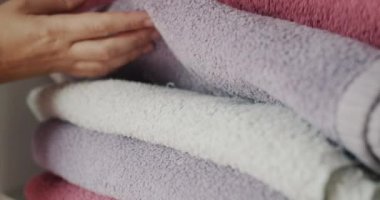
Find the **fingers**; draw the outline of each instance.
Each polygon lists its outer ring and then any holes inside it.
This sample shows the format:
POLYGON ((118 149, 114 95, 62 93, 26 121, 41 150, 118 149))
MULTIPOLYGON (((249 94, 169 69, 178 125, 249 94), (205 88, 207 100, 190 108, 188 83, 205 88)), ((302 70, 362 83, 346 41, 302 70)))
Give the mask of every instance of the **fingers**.
POLYGON ((85 77, 89 78, 105 76, 106 75, 120 67, 136 59, 144 54, 151 52, 154 48, 153 45, 149 44, 149 45, 136 49, 125 55, 120 56, 115 58, 108 61, 101 61, 97 62, 89 61, 84 61, 76 63, 74 66, 67 71, 65 73, 78 77, 85 77))
POLYGON ((0 7, 0 11, 1 13, 6 12, 21 12, 26 8, 24 0, 9 0, 7 1, 3 2, 0 7))
POLYGON ((117 68, 153 50, 153 42, 160 37, 157 31, 151 28, 128 32, 113 37, 95 40, 80 41, 73 44, 70 50, 70 55, 81 62, 76 63, 67 73, 74 76, 83 77, 90 77, 88 78, 103 76, 113 71, 117 68))
POLYGON ((79 60, 103 61, 122 55, 124 55, 135 49, 145 46, 159 38, 159 34, 153 29, 142 29, 142 30, 125 33, 121 35, 109 38, 102 39, 98 40, 89 40, 75 43, 70 49, 70 53, 79 60))
POLYGON ((25 14, 44 14, 42 15, 50 14, 55 14, 71 12, 78 12, 87 10, 93 7, 101 6, 105 6, 111 4, 113 0, 100 0, 96 1, 88 0, 10 0, 3 4, 8 8, 4 11, 9 10, 18 11, 25 14))
POLYGON ((50 17, 50 23, 52 27, 56 27, 63 37, 68 37, 72 41, 78 41, 98 38, 102 38, 112 36, 120 33, 137 30, 145 28, 154 27, 148 15, 144 12, 132 12, 128 13, 122 12, 111 12, 109 13, 86 13, 74 15, 59 15, 50 17))
POLYGON ((25 2, 25 6, 24 11, 29 14, 53 14, 72 11, 76 8, 77 8, 87 0, 22 0, 25 2))

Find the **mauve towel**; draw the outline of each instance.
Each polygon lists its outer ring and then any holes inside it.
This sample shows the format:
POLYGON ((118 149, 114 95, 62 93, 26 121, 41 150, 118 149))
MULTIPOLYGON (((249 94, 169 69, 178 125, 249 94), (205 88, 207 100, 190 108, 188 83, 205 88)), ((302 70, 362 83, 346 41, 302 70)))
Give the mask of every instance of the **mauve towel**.
POLYGON ((275 2, 271 0, 219 0, 219 1, 240 9, 269 16, 288 20, 313 27, 327 30, 357 39, 380 48, 380 0, 276 0, 275 2))
POLYGON ((127 137, 117 136, 82 129, 69 124, 56 121, 51 121, 41 125, 34 138, 34 157, 42 167, 48 169, 70 181, 78 185, 118 199, 143 200, 250 200, 285 200, 286 198, 280 194, 249 175, 241 173, 228 167, 219 166, 209 161, 198 159, 170 148, 151 144, 127 137))
POLYGON ((379 103, 376 99, 380 96, 380 72, 379 51, 365 44, 324 31, 310 28, 286 21, 258 15, 234 9, 212 0, 117 0, 109 10, 127 10, 146 9, 152 18, 166 43, 159 43, 156 52, 139 60, 125 68, 125 72, 119 72, 118 76, 132 75, 137 79, 163 83, 172 82, 179 87, 202 92, 210 92, 214 94, 235 95, 260 101, 273 102, 277 99, 295 111, 314 125, 322 129, 326 136, 345 147, 375 171, 380 172, 379 157, 380 138, 373 146, 368 138, 379 138, 379 130, 367 128, 379 125, 380 121, 368 120, 377 115, 373 109, 379 103))
POLYGON ((37 176, 30 180, 27 185, 24 192, 26 200, 115 200, 112 198, 101 195, 99 195, 81 188, 77 186, 71 184, 67 182, 61 178, 54 175, 50 173, 44 173, 37 176))
POLYGON ((161 83, 173 82, 177 87, 203 92, 210 92, 214 94, 235 95, 255 100, 274 103, 277 99, 294 110, 304 118, 324 131, 326 136, 345 147, 375 171, 380 172, 380 133, 371 127, 379 126, 380 120, 369 120, 378 115, 374 109, 379 102, 377 99, 380 94, 380 72, 379 51, 367 45, 323 31, 280 20, 239 11, 220 4, 214 0, 185 0, 181 1, 167 0, 117 0, 109 10, 137 10, 146 9, 155 22, 165 41, 158 44, 156 52, 137 61, 118 73, 119 77, 133 76, 135 80, 143 80, 161 83), (374 143, 371 138, 377 139, 374 143))
POLYGON ((338 150, 333 147, 312 127, 298 116, 288 109, 278 105, 262 104, 254 104, 242 100, 210 96, 197 93, 145 84, 123 81, 109 80, 103 81, 86 82, 59 86, 55 86, 37 90, 30 96, 29 102, 36 115, 43 119, 55 117, 68 121, 76 125, 105 133, 129 136, 148 142, 167 146, 203 159, 208 159, 220 165, 229 166, 255 177, 294 200, 321 200, 327 197, 336 200, 372 200, 374 194, 378 192, 378 185, 370 180, 358 169, 354 168, 355 164, 349 160, 338 150), (346 173, 340 172, 352 167, 354 172, 346 173))

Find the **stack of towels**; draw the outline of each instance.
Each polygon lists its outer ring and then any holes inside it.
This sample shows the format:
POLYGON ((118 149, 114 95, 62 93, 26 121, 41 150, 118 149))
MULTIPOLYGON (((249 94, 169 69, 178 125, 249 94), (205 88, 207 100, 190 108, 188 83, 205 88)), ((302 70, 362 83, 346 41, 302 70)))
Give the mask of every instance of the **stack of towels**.
POLYGON ((31 180, 25 191, 28 200, 60 200, 64 199, 83 200, 207 200, 380 200, 380 71, 380 0, 277 0, 116 0, 108 10, 147 10, 164 40, 156 45, 156 51, 130 64, 107 79, 52 85, 35 89, 30 95, 29 104, 36 116, 43 122, 34 135, 33 150, 35 161, 48 172, 31 180))

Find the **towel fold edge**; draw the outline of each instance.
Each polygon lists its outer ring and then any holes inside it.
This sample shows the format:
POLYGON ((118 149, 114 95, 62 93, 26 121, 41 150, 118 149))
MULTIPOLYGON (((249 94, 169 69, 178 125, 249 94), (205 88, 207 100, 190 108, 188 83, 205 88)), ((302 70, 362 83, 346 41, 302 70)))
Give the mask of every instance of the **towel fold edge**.
POLYGON ((372 112, 371 111, 376 105, 377 99, 380 94, 380 59, 354 80, 348 87, 342 97, 338 107, 336 119, 337 120, 337 124, 336 128, 338 133, 340 133, 339 138, 352 152, 362 158, 361 161, 368 165, 376 172, 380 173, 380 159, 379 155, 376 155, 370 144, 371 138, 378 138, 377 133, 368 129, 369 119, 372 112))

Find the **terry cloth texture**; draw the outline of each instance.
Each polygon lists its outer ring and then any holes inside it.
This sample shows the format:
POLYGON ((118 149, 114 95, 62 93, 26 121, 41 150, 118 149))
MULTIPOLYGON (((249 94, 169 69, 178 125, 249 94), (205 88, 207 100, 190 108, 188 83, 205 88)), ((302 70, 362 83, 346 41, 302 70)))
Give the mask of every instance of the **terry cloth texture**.
POLYGON ((61 178, 49 173, 45 173, 35 177, 29 181, 25 189, 25 194, 26 200, 114 200, 113 198, 102 196, 86 190, 79 187, 71 184, 67 182, 61 178))
POLYGON ((237 10, 212 0, 119 0, 114 3, 110 10, 127 10, 146 9, 154 21, 165 42, 158 44, 156 52, 141 59, 125 68, 125 72, 119 72, 118 76, 129 74, 139 80, 146 80, 159 83, 173 82, 177 87, 216 94, 238 96, 259 101, 273 102, 277 99, 317 127, 323 130, 324 134, 339 144, 344 146, 375 171, 380 172, 379 155, 369 143, 367 135, 380 136, 379 132, 370 133, 368 120, 380 94, 380 72, 379 51, 363 43, 324 31, 281 20, 237 10), (363 90, 365 95, 360 95, 363 90))
POLYGON ((30 102, 35 113, 42 119, 55 117, 66 120, 81 127, 106 133, 117 134, 134 137, 141 140, 170 147, 204 159, 208 159, 220 165, 230 166, 255 177, 292 199, 307 200, 321 200, 328 196, 333 196, 335 200, 341 199, 364 200, 371 199, 377 190, 377 185, 366 178, 358 169, 354 169, 355 173, 344 173, 338 176, 339 184, 332 184, 331 179, 340 171, 354 165, 351 161, 347 160, 338 150, 329 145, 327 141, 312 127, 288 109, 280 106, 263 104, 254 104, 238 99, 233 99, 209 96, 191 92, 123 81, 108 80, 74 84, 37 90, 31 95, 30 102), (326 188, 335 188, 340 193, 326 193, 326 188))
POLYGON ((376 0, 349 0, 351 1, 343 0, 277 0, 274 2, 270 0, 219 0, 219 1, 240 9, 264 15, 288 20, 312 27, 328 30, 342 35, 354 38, 375 46, 380 47, 380 1, 376 0))
POLYGON ((75 126, 57 121, 50 121, 42 125, 34 137, 34 156, 40 166, 53 172, 78 185, 109 196, 119 199, 144 200, 244 200, 287 200, 283 196, 251 176, 239 172, 229 167, 219 166, 209 161, 202 160, 169 148, 158 145, 149 144, 132 138, 101 133, 79 128, 75 126))

